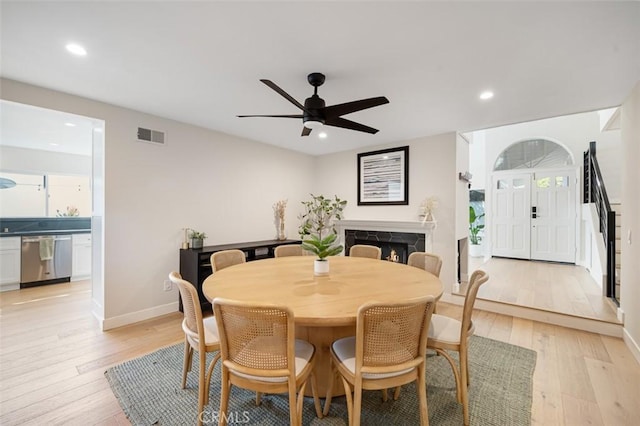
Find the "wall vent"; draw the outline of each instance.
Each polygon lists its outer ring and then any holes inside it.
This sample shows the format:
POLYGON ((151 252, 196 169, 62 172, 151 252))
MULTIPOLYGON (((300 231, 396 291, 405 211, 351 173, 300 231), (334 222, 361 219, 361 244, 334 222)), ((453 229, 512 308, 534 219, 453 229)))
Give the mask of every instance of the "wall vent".
POLYGON ((164 145, 166 141, 165 132, 138 127, 137 137, 138 141, 154 143, 160 145, 164 145))

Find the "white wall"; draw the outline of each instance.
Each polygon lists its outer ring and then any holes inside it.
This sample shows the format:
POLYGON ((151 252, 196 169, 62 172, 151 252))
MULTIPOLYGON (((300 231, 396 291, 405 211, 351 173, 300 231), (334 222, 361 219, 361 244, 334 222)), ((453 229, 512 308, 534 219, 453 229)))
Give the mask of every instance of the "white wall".
POLYGON ((174 307, 177 300, 177 290, 163 292, 163 283, 169 272, 179 268, 179 250, 183 235, 181 228, 190 227, 208 233, 207 245, 244 241, 271 239, 276 235, 272 206, 279 199, 288 198, 287 234, 295 237, 300 203, 313 186, 313 157, 255 142, 118 107, 9 80, 2 79, 2 99, 88 116, 105 121, 104 159, 105 163, 104 190, 104 320, 113 326, 156 314, 162 309, 174 307), (135 141, 138 126, 167 132, 168 143, 162 147, 135 141))
POLYGON ((19 148, 0 144, 0 170, 19 172, 57 174, 87 176, 91 176, 91 157, 87 156, 47 151, 19 148))
POLYGON ((621 308, 625 314, 625 339, 628 345, 635 350, 636 359, 640 362, 640 261, 640 220, 640 191, 638 187, 640 180, 640 128, 640 82, 638 82, 626 101, 622 104, 621 115, 621 131, 623 144, 622 155, 623 159, 621 168, 623 175, 622 196, 623 204, 621 236, 621 308))
MULTIPOLYGON (((489 186, 490 174, 497 157, 502 151, 513 143, 528 139, 540 138, 550 140, 561 144, 572 153, 575 165, 581 166, 583 152, 587 150, 590 141, 596 141, 597 157, 609 196, 611 202, 620 200, 622 183, 622 170, 619 166, 622 160, 620 131, 616 130, 601 132, 599 112, 595 111, 506 126, 474 132, 474 142, 481 139, 483 134, 486 149, 484 161, 488 172, 485 183, 489 186)), ((474 189, 482 182, 474 180, 473 185, 474 189)))
MULTIPOLYGON (((66 207, 71 205, 78 208, 81 216, 88 218, 91 214, 91 204, 90 179, 92 174, 91 161, 91 156, 87 156, 32 149, 26 149, 3 145, 0 140, 0 171, 7 173, 13 171, 23 174, 33 174, 36 180, 38 175, 41 183, 43 175, 49 175, 48 188, 49 197, 47 203, 48 216, 55 217, 57 210, 65 211, 66 207), (56 186, 56 181, 62 184, 56 186)), ((3 191, 0 195, 0 217, 25 217, 44 216, 45 194, 33 188, 33 203, 26 202, 31 198, 27 195, 32 187, 18 187, 11 191, 3 191)), ((92 142, 87 139, 87 145, 92 142)))
POLYGON ((49 185, 48 189, 50 198, 46 201, 44 192, 34 187, 17 187, 10 191, 3 191, 0 195, 0 217, 22 217, 45 216, 48 208, 48 216, 56 216, 56 209, 65 210, 69 204, 79 208, 81 215, 87 217, 91 215, 91 197, 88 186, 89 179, 91 175, 91 157, 87 156, 40 150, 19 148, 11 146, 2 145, 3 141, 0 141, 0 172, 16 172, 20 174, 33 174, 33 178, 42 181, 42 175, 58 175, 71 176, 75 183, 82 185, 82 192, 70 191, 63 193, 56 191, 55 185, 49 185))
POLYGON ((484 190, 488 184, 487 178, 493 168, 493 164, 487 164, 485 141, 485 134, 482 130, 465 135, 466 138, 470 140, 469 153, 470 160, 469 163, 470 172, 472 175, 472 184, 471 189, 476 190, 484 190))
POLYGON ((434 251, 443 257, 443 267, 441 273, 441 278, 445 287, 445 292, 450 293, 453 285, 457 281, 456 272, 456 187, 462 183, 457 179, 456 160, 456 133, 449 133, 435 136, 422 138, 396 144, 395 147, 409 145, 409 206, 357 206, 357 154, 382 149, 391 148, 395 146, 381 146, 343 152, 318 157, 316 164, 315 179, 313 187, 314 194, 335 195, 348 201, 344 214, 344 219, 353 220, 380 220, 417 221, 420 203, 429 196, 436 196, 439 200, 439 206, 434 214, 438 223, 434 233, 434 251))
POLYGON ((603 236, 599 229, 599 217, 593 202, 588 204, 582 204, 581 209, 580 234, 581 232, 581 246, 578 254, 576 264, 585 267, 589 272, 591 276, 602 290, 602 296, 606 296, 606 249, 603 236))
MULTIPOLYGON (((469 234, 469 183, 458 179, 456 186, 456 203, 459 208, 456 209, 456 232, 455 236, 456 240, 467 238, 469 234)), ((469 171, 470 165, 469 157, 470 157, 470 143, 458 134, 456 137, 456 179, 459 173, 469 171)))

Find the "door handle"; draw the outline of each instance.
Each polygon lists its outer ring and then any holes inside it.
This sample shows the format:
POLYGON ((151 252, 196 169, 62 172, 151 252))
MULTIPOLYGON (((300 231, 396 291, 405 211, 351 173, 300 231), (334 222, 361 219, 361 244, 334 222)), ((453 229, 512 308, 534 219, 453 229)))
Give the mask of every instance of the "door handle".
POLYGON ((531 211, 532 209, 532 218, 537 218, 537 208, 536 206, 532 206, 531 211))

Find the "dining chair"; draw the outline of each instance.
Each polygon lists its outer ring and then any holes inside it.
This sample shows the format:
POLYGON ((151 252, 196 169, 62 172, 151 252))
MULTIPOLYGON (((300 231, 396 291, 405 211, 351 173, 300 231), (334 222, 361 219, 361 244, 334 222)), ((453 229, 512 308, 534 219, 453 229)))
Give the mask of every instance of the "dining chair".
POLYGON ((213 253, 210 257, 211 268, 213 273, 222 269, 238 264, 245 263, 246 261, 246 257, 245 253, 241 250, 235 249, 225 250, 213 253))
POLYGON ((278 258, 279 257, 296 256, 300 256, 304 255, 304 253, 301 244, 288 244, 284 245, 277 246, 274 250, 274 257, 278 258))
POLYGON ((413 266, 431 273, 439 278, 442 265, 442 261, 441 257, 435 254, 430 253, 426 252, 414 252, 409 255, 407 263, 409 266, 413 266))
MULTIPOLYGON (((413 266, 431 273, 439 278, 442 265, 442 259, 438 255, 426 252, 414 252, 409 255, 407 262, 408 266, 413 266)), ((394 395, 394 399, 398 399, 401 391, 401 387, 396 387, 394 395)), ((437 303, 434 307, 433 314, 436 314, 437 310, 437 303)))
POLYGON ((203 317, 200 303, 196 288, 190 283, 182 278, 178 272, 171 272, 169 276, 170 281, 178 287, 183 304, 184 318, 182 324, 182 328, 185 334, 183 369, 181 388, 185 390, 187 374, 191 369, 194 349, 198 352, 199 365, 198 388, 198 425, 202 425, 202 415, 204 406, 208 404, 209 388, 211 378, 215 365, 220 358, 220 344, 217 324, 214 317, 203 317), (217 352, 207 369, 206 362, 206 353, 217 352))
POLYGON ((380 248, 376 246, 370 245, 357 244, 350 247, 349 256, 354 257, 362 257, 367 258, 376 259, 380 260, 382 253, 380 248))
MULTIPOLYGON (((317 393, 317 386, 313 369, 315 362, 315 347, 309 342, 295 338, 294 313, 287 307, 216 298, 213 302, 214 313, 220 332, 222 367, 222 384, 219 416, 221 425, 226 424, 226 420, 231 387, 236 386, 262 393, 287 393, 289 401, 290 425, 302 425, 302 411, 306 384, 310 379, 317 418, 322 418, 322 413, 317 393)), ((256 398, 256 404, 260 405, 260 399, 256 398)))
POLYGON ((383 390, 416 381, 421 425, 428 425, 428 415, 425 370, 427 334, 435 300, 431 295, 409 301, 389 303, 370 302, 363 305, 358 309, 355 336, 343 338, 335 341, 331 346, 331 359, 332 371, 324 408, 323 415, 328 415, 332 397, 332 381, 337 374, 341 376, 345 392, 349 421, 349 425, 358 426, 361 420, 362 390, 383 390))
POLYGON ((470 337, 474 334, 474 325, 472 321, 472 314, 474 305, 479 287, 489 279, 488 274, 481 270, 475 270, 471 276, 464 303, 462 321, 446 316, 438 314, 433 314, 428 334, 427 346, 446 358, 450 364, 456 381, 456 394, 458 402, 462 404, 464 424, 469 426, 468 387, 470 383, 468 363, 468 345, 470 337), (451 356, 447 351, 454 351, 459 353, 459 368, 451 356))

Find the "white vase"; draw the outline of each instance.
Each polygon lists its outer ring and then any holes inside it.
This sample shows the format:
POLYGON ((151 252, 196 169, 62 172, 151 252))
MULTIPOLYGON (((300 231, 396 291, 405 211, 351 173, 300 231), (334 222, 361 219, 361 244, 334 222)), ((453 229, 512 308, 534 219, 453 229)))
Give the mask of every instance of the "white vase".
POLYGON ((482 257, 483 255, 483 245, 477 244, 469 244, 469 256, 474 257, 482 257))
POLYGON ((328 259, 320 260, 321 259, 318 259, 314 260, 314 275, 317 276, 327 276, 329 273, 329 263, 328 259))
POLYGON ((278 235, 278 240, 286 240, 286 236, 284 220, 281 220, 278 235))

